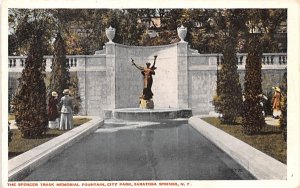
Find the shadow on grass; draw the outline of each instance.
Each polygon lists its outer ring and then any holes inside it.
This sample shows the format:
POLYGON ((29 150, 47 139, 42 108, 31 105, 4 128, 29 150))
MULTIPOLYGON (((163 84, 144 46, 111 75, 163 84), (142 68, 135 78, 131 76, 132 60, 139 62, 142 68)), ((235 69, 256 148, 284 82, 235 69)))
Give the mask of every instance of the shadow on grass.
POLYGON ((265 135, 278 134, 282 134, 282 129, 279 127, 277 127, 266 124, 262 129, 260 133, 256 134, 259 135, 265 135))
POLYGON ((25 152, 8 152, 8 159, 11 159, 25 152))
POLYGON ((255 134, 258 135, 267 135, 278 134, 282 134, 282 132, 274 131, 260 131, 262 132, 255 134))
POLYGON ((34 139, 38 139, 53 138, 59 136, 67 131, 61 131, 61 133, 59 134, 51 133, 53 134, 50 133, 44 134, 37 138, 34 139))

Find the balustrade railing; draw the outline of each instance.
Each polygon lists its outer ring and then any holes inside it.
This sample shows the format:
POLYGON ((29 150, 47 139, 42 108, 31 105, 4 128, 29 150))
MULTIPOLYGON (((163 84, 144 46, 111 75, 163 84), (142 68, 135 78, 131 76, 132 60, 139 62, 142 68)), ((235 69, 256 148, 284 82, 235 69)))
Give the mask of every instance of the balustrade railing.
POLYGON ((66 59, 66 63, 68 67, 76 67, 77 65, 77 58, 74 57, 70 57, 66 59))
MULTIPOLYGON (((9 56, 8 61, 8 67, 10 71, 16 70, 14 71, 19 71, 25 67, 26 59, 28 57, 24 56, 9 56)), ((66 59, 66 64, 70 69, 71 72, 72 70, 72 68, 76 68, 78 65, 79 58, 83 59, 82 58, 82 57, 68 55, 66 59)), ((44 56, 44 60, 46 63, 46 70, 50 71, 52 67, 53 56, 44 56)), ((84 61, 83 63, 85 63, 84 61)))
MULTIPOLYGON (((262 58, 262 65, 286 65, 287 63, 287 54, 285 53, 263 53, 262 58)), ((247 54, 245 53, 238 53, 237 56, 237 65, 244 65, 246 64, 247 54)), ((216 58, 217 58, 217 63, 218 65, 222 64, 222 63, 224 59, 222 54, 218 54, 216 58)))
MULTIPOLYGON (((262 57, 262 65, 286 65, 287 63, 287 54, 285 53, 264 53, 262 57)), ((9 56, 8 61, 8 65, 9 71, 11 71, 20 72, 25 66, 26 56, 9 56)), ((86 63, 86 57, 84 56, 72 55, 68 55, 66 59, 66 63, 67 65, 70 69, 70 71, 76 70, 76 68, 80 67, 84 67, 86 63)), ((204 55, 215 62, 215 57, 217 62, 217 65, 221 65, 224 60, 223 55, 221 54, 206 54, 204 55)), ((242 66, 246 65, 247 54, 245 53, 238 53, 237 56, 237 65, 242 66)), ((46 61, 46 72, 51 71, 51 67, 53 59, 53 56, 44 56, 44 60, 46 61)))
POLYGON ((9 68, 20 67, 24 67, 25 65, 25 63, 26 57, 18 56, 11 56, 13 57, 9 57, 8 66, 9 68))

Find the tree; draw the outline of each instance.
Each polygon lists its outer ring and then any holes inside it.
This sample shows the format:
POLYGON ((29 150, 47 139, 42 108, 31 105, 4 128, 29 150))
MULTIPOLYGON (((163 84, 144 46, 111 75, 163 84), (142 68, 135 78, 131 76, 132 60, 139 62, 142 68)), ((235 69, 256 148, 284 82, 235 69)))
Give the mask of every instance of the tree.
POLYGON ((8 36, 8 55, 12 56, 13 55, 19 54, 18 50, 18 46, 17 42, 18 44, 17 38, 15 34, 12 34, 8 36))
POLYGON ((60 33, 58 33, 56 37, 56 39, 54 43, 54 56, 52 64, 52 68, 51 72, 50 83, 48 87, 48 95, 49 97, 52 91, 57 91, 59 100, 62 96, 63 90, 69 88, 70 82, 70 75, 66 62, 66 49, 64 41, 60 33))
POLYGON ((226 10, 222 13, 224 14, 226 23, 223 28, 224 32, 224 40, 223 57, 224 61, 222 62, 221 67, 220 73, 217 77, 217 95, 214 99, 214 103, 216 107, 216 111, 222 114, 221 120, 223 123, 227 123, 231 124, 235 122, 237 118, 241 113, 242 109, 242 91, 241 86, 239 82, 239 75, 237 71, 237 63, 236 50, 238 34, 238 29, 243 25, 239 23, 234 15, 241 13, 235 10, 226 10))
POLYGON ((12 140, 13 133, 12 132, 10 128, 10 124, 11 124, 8 120, 8 146, 9 144, 12 140))
POLYGON ((109 9, 54 9, 52 11, 55 18, 57 18, 57 22, 59 22, 61 27, 60 32, 64 34, 64 38, 66 45, 67 56, 68 55, 80 54, 84 55, 93 54, 98 50, 103 48, 102 47, 107 40, 105 34, 105 28, 109 27, 107 21, 108 23, 108 15, 109 9))
POLYGON ((281 110, 282 114, 280 118, 280 126, 282 130, 283 137, 286 142, 287 138, 287 73, 285 72, 283 76, 282 82, 280 86, 281 90, 281 110))
POLYGON ((250 39, 248 46, 249 51, 246 62, 245 73, 245 82, 244 86, 245 98, 244 104, 243 123, 243 132, 246 134, 251 135, 259 133, 264 125, 265 124, 263 114, 263 108, 260 104, 261 96, 262 92, 261 79, 261 64, 262 54, 258 36, 255 36, 250 39))
POLYGON ((214 101, 217 106, 216 108, 218 112, 222 114, 221 119, 222 123, 227 123, 231 124, 235 122, 238 116, 241 114, 242 98, 241 86, 239 82, 239 76, 237 72, 237 59, 235 54, 233 50, 234 48, 234 41, 229 37, 225 44, 223 56, 224 56, 224 60, 222 63, 220 73, 218 77, 217 86, 217 101, 214 101))
POLYGON ((283 24, 287 22, 287 9, 251 9, 247 11, 248 16, 247 21, 247 22, 249 30, 258 32, 259 33, 260 40, 262 44, 262 50, 264 53, 268 53, 281 52, 285 48, 286 51, 286 46, 279 46, 282 45, 286 45, 287 42, 286 37, 275 37, 281 32, 280 29, 285 29, 283 28, 285 27, 281 28, 281 24, 283 24))
POLYGON ((45 63, 43 59, 45 43, 45 41, 43 37, 45 33, 42 22, 35 20, 33 24, 33 35, 31 39, 31 43, 29 53, 26 59, 25 63, 25 67, 22 72, 22 75, 19 79, 19 85, 14 99, 15 111, 16 122, 18 127, 21 132, 23 137, 28 138, 37 138, 41 136, 47 130, 48 120, 47 112, 46 95, 46 88, 44 80, 45 76, 45 63))
POLYGON ((55 21, 52 16, 47 9, 9 9, 9 15, 8 19, 10 28, 9 36, 9 54, 18 55, 27 55, 29 51, 30 47, 32 43, 32 38, 35 33, 33 30, 35 29, 35 22, 40 22, 39 27, 43 29, 44 50, 45 54, 51 54, 52 52, 51 44, 53 32, 54 24, 55 21))

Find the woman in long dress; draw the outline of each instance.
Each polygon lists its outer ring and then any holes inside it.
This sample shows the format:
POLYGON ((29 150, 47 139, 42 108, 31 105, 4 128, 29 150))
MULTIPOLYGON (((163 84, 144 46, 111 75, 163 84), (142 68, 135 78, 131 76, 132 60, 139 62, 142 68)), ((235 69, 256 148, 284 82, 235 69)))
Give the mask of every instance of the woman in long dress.
POLYGON ((61 114, 60 125, 59 129, 62 130, 69 130, 73 128, 73 108, 72 99, 69 95, 69 91, 70 90, 66 89, 63 91, 63 95, 65 95, 61 98, 60 102, 62 106, 61 110, 61 114))
POLYGON ((273 116, 273 118, 279 119, 278 118, 280 117, 281 113, 281 103, 280 105, 281 99, 281 91, 279 87, 274 87, 272 88, 276 91, 275 92, 272 99, 273 116))
POLYGON ((57 92, 53 91, 51 94, 50 98, 49 96, 48 107, 48 114, 49 124, 49 128, 52 129, 58 128, 58 122, 57 118, 59 118, 59 115, 57 107, 58 101, 57 96, 58 96, 57 92))

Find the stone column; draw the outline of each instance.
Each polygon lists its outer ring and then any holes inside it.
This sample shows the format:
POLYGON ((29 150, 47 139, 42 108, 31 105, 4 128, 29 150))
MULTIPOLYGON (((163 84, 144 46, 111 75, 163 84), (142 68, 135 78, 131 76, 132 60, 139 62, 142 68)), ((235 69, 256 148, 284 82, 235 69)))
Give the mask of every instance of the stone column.
POLYGON ((116 107, 116 87, 115 89, 116 83, 116 44, 111 42, 109 42, 104 45, 106 45, 105 50, 106 48, 106 69, 107 87, 107 100, 108 108, 113 109, 117 108, 116 107))
POLYGON ((188 88, 188 63, 187 59, 188 51, 188 43, 184 41, 182 41, 177 44, 177 56, 178 76, 178 107, 181 108, 188 108, 188 88))

